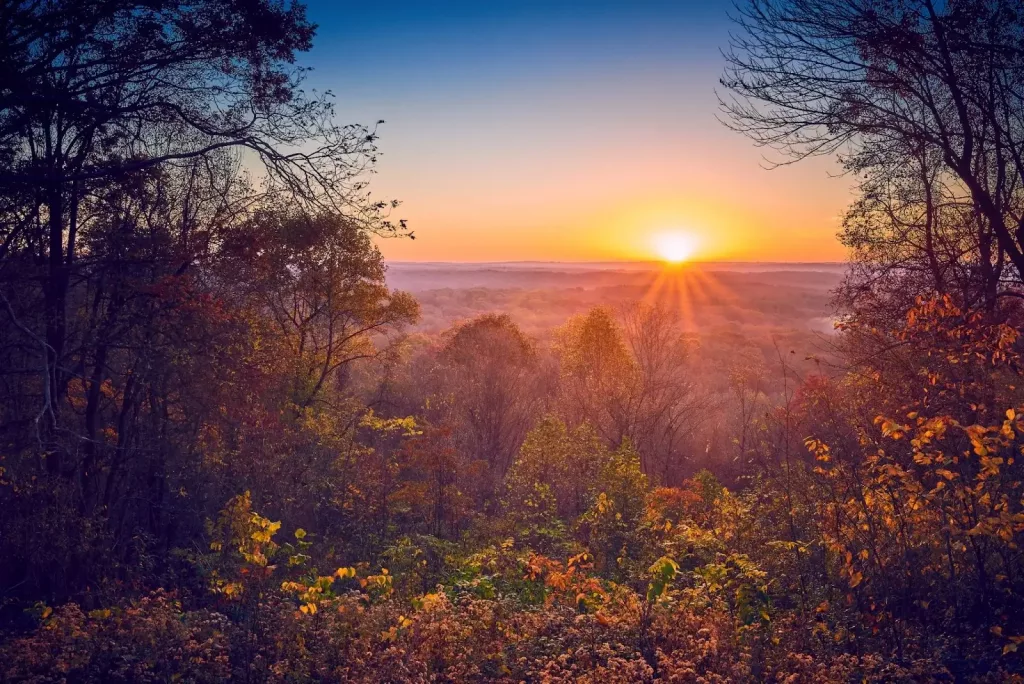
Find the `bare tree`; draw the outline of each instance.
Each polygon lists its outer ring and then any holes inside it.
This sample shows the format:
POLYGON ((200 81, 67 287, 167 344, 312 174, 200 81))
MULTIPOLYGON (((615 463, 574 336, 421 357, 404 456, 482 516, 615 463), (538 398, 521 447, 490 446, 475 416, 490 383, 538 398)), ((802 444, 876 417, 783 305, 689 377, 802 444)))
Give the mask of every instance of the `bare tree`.
POLYGON ((629 436, 640 454, 646 472, 665 484, 676 481, 683 476, 682 471, 692 454, 698 429, 708 420, 708 400, 692 380, 689 362, 690 346, 683 338, 677 317, 665 308, 635 304, 622 313, 625 337, 638 370, 629 394, 629 436))
MULTIPOLYGON (((934 237, 936 212, 950 199, 967 200, 974 216, 941 217, 944 222, 959 222, 958 230, 971 229, 969 267, 977 269, 990 308, 998 296, 1018 293, 1024 266, 1024 106, 1024 19, 1018 3, 1008 0, 968 0, 938 4, 928 0, 899 0, 885 4, 864 0, 748 0, 738 7, 736 19, 740 29, 727 55, 728 65, 721 83, 732 93, 721 101, 730 126, 795 160, 814 155, 839 153, 847 169, 864 181, 863 190, 870 196, 889 184, 906 189, 897 177, 901 170, 915 169, 915 197, 898 198, 896 213, 887 217, 898 229, 910 206, 920 214, 911 222, 927 230, 916 230, 915 239, 934 237)), ((938 249, 962 250, 964 243, 917 250, 926 256, 936 256, 938 249)), ((940 268, 932 265, 933 275, 945 287, 940 268)))
POLYGON ((997 251, 993 259, 990 243, 980 243, 984 236, 984 221, 974 209, 970 198, 941 180, 941 160, 922 150, 897 164, 882 163, 865 169, 860 195, 847 212, 839 238, 850 249, 851 265, 837 298, 841 310, 872 318, 877 326, 891 327, 903 318, 918 297, 937 292, 953 295, 970 307, 992 301, 1001 288, 1000 275, 1005 272, 1005 258, 997 251))
POLYGON ((636 447, 645 473, 667 483, 680 478, 694 446, 693 439, 697 430, 707 418, 707 400, 689 377, 689 348, 682 335, 678 319, 666 309, 639 304, 621 311, 621 325, 609 310, 599 308, 570 321, 560 333, 558 349, 561 363, 562 410, 571 424, 590 423, 605 442, 615 448, 626 438, 636 447))

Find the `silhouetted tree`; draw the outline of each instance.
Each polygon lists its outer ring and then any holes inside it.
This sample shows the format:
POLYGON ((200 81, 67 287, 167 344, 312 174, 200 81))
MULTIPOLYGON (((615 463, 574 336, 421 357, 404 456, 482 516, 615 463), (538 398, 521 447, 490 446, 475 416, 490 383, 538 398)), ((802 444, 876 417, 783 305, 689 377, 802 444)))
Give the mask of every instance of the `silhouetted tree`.
MULTIPOLYGON (((918 0, 878 3, 859 0, 750 0, 740 6, 737 19, 740 30, 733 41, 723 82, 733 95, 722 103, 731 125, 763 145, 774 147, 794 159, 838 152, 847 169, 861 179, 868 203, 857 209, 882 213, 890 234, 904 232, 897 241, 924 259, 934 284, 948 289, 945 272, 950 268, 969 269, 990 308, 1001 295, 1016 294, 1024 268, 1024 98, 1024 15, 1018 3, 1005 0, 968 0, 946 3, 918 0), (967 214, 946 208, 952 203, 971 207, 967 214), (960 238, 946 245, 950 229, 960 238)), ((853 247, 862 247, 865 233, 854 226, 853 247)))
MULTIPOLYGON (((72 1, 25 2, 14 0, 0 7, 0 197, 0 265, 16 255, 32 267, 14 277, 38 280, 42 294, 39 316, 20 321, 20 326, 44 356, 40 359, 46 420, 51 432, 59 427, 73 368, 68 292, 80 279, 79 267, 96 261, 83 239, 91 217, 112 186, 145 185, 156 175, 184 173, 192 187, 190 197, 221 187, 226 176, 237 181, 242 165, 256 172, 267 191, 283 191, 300 203, 346 211, 363 225, 387 231, 395 228, 379 215, 387 207, 362 201, 359 174, 374 160, 374 132, 363 127, 335 125, 329 98, 306 96, 300 88, 302 70, 292 65, 296 53, 309 49, 314 31, 300 3, 284 4, 269 0, 180 2, 72 1)), ((190 230, 192 205, 181 206, 182 230, 190 230)), ((179 254, 181 272, 190 266, 189 254, 179 254)))

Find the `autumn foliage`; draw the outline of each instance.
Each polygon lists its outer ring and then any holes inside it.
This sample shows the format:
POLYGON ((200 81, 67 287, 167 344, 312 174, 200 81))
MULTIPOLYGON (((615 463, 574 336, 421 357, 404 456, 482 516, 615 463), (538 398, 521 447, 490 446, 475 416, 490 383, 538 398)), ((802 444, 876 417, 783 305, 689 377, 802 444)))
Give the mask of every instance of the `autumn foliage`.
POLYGON ((1020 681, 1024 675, 1024 434, 1021 180, 1019 71, 1021 14, 1008 3, 933 3, 755 2, 742 18, 747 55, 731 54, 728 86, 769 109, 734 103, 730 111, 757 140, 812 151, 854 145, 847 168, 868 175, 843 232, 856 264, 837 301, 839 322, 826 359, 805 359, 802 373, 777 342, 744 359, 701 353, 709 333, 684 330, 679 311, 661 302, 593 308, 534 338, 501 312, 456 322, 439 334, 416 332, 419 302, 391 286, 374 237, 408 235, 394 203, 370 198, 364 181, 376 158, 374 128, 335 125, 329 99, 308 99, 293 60, 314 34, 301 5, 266 1, 54 2, 5 4, 0 72, 17 74, 18 96, 0 84, 0 680, 16 682, 654 682, 1020 681), (932 107, 942 129, 935 140, 903 117, 932 107), (992 78, 977 90, 979 68, 992 78))
POLYGON ((1017 671, 1023 638, 1019 544, 1024 527, 1020 490, 1021 422, 1018 389, 1010 383, 1019 362, 1015 327, 959 308, 947 296, 919 301, 899 331, 861 331, 893 341, 901 359, 914 359, 897 394, 887 374, 901 368, 891 358, 859 373, 814 381, 764 416, 753 450, 771 450, 776 458, 738 489, 724 487, 706 470, 670 486, 649 484, 629 443, 610 449, 586 423, 571 429, 555 414, 542 418, 526 437, 490 511, 468 500, 458 514, 459 484, 472 475, 451 471, 456 450, 449 434, 418 419, 383 419, 369 413, 356 427, 361 459, 337 500, 339 523, 364 537, 351 540, 259 514, 249 490, 232 498, 207 522, 194 547, 175 550, 180 577, 171 588, 137 590, 129 597, 30 607, 34 630, 13 635, 2 649, 9 679, 39 681, 219 680, 229 676, 270 681, 302 679, 360 681, 560 681, 915 680, 944 676, 996 682, 1017 671), (809 435, 790 442, 773 427, 786 412, 793 435, 809 435))

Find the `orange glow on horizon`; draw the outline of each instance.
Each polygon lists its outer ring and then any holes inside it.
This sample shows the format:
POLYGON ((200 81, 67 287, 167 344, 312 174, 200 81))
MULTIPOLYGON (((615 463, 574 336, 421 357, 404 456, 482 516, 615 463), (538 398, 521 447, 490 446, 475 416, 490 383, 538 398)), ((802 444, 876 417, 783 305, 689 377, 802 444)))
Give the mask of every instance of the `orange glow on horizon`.
POLYGON ((728 201, 712 194, 653 192, 567 204, 556 200, 530 202, 531 206, 495 206, 479 198, 442 204, 432 199, 414 203, 419 211, 407 213, 417 240, 379 239, 378 244, 388 260, 474 262, 531 261, 592 262, 619 261, 727 261, 780 262, 843 261, 847 252, 835 237, 841 218, 841 199, 833 197, 833 206, 812 203, 789 207, 775 195, 763 193, 756 204, 728 201), (663 235, 686 235, 686 239, 670 238, 686 244, 662 246, 663 235))
POLYGON ((524 90, 501 87, 453 107, 450 99, 439 98, 424 111, 395 110, 382 136, 382 159, 371 184, 374 198, 402 200, 391 219, 406 219, 417 240, 380 240, 385 258, 402 261, 496 262, 505 261, 648 261, 661 258, 650 242, 658 232, 676 229, 693 236, 698 246, 690 261, 841 261, 847 253, 836 237, 855 182, 832 159, 818 158, 766 171, 764 152, 714 119, 718 104, 711 87, 719 76, 717 67, 683 96, 664 86, 672 79, 645 72, 644 77, 596 75, 593 81, 571 79, 524 90))
POLYGON ((670 264, 678 264, 691 260, 697 251, 698 246, 697 239, 692 233, 676 230, 659 232, 653 236, 652 241, 653 246, 659 257, 670 264))

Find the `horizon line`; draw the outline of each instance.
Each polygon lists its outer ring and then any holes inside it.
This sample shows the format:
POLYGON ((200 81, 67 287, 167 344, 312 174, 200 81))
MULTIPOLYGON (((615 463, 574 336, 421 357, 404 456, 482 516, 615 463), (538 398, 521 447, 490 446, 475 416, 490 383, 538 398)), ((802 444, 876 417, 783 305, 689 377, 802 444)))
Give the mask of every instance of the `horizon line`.
MULTIPOLYGON (((612 260, 556 260, 532 259, 510 260, 421 260, 385 259, 385 264, 418 265, 445 264, 477 265, 536 264, 562 264, 585 265, 614 264, 665 265, 669 263, 657 259, 643 260, 632 260, 628 259, 612 260)), ((783 265, 820 265, 839 266, 848 264, 848 260, 800 261, 753 260, 695 260, 686 260, 682 265, 721 264, 760 264, 783 265)))

